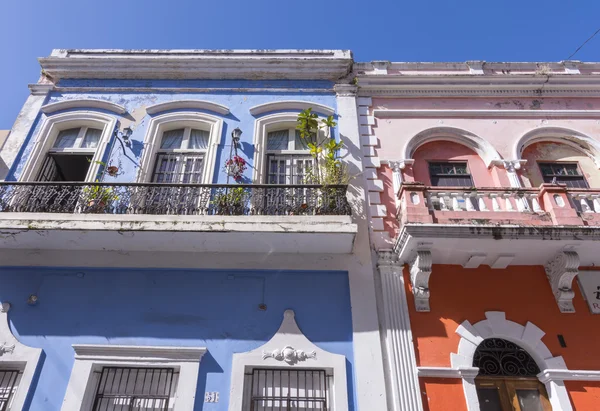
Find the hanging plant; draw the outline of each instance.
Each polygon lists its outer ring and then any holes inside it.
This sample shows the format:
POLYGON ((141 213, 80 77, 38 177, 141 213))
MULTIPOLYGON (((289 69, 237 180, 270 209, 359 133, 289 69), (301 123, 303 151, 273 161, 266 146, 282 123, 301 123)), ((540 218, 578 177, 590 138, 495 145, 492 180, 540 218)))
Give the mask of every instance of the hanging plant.
POLYGON ((234 156, 225 162, 225 169, 228 175, 232 177, 237 182, 241 181, 244 173, 247 168, 247 164, 245 160, 241 157, 237 155, 234 156))

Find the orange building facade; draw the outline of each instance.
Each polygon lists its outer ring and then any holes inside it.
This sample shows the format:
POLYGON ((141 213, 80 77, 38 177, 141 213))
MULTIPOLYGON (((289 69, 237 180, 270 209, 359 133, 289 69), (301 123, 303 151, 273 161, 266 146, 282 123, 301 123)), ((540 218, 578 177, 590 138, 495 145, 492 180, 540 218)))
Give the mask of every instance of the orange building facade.
POLYGON ((382 343, 384 347, 389 410, 525 411, 600 410, 600 215, 600 64, 569 61, 558 63, 395 63, 379 62, 355 64, 359 87, 358 107, 364 169, 368 183, 371 245, 378 254, 379 304, 382 343))

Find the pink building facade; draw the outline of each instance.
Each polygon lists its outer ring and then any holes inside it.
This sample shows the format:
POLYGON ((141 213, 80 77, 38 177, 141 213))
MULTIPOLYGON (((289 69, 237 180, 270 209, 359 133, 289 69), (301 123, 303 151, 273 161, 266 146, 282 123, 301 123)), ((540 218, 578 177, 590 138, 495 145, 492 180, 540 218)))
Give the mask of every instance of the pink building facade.
POLYGON ((365 175, 367 179, 371 243, 379 258, 381 335, 385 353, 388 403, 391 410, 593 410, 600 395, 600 361, 597 356, 600 296, 600 214, 600 64, 569 61, 558 63, 489 63, 475 61, 464 63, 400 63, 378 62, 354 64, 359 86, 358 111, 365 175))

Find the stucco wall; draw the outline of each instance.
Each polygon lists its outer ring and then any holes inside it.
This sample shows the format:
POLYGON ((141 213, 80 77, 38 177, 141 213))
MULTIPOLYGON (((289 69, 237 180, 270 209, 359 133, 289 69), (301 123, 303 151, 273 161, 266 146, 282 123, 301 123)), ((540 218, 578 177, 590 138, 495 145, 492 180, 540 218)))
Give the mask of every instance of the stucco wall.
POLYGON ((13 303, 9 316, 13 333, 26 345, 42 348, 45 356, 29 410, 59 410, 61 405, 74 361, 73 343, 187 346, 206 346, 208 351, 201 361, 195 410, 224 411, 228 409, 232 354, 255 349, 271 338, 281 323, 285 309, 295 309, 298 325, 307 337, 322 349, 347 356, 350 409, 354 409, 352 327, 347 273, 335 271, 259 271, 132 269, 95 269, 5 268, 0 271, 0 300, 13 303), (214 404, 203 404, 204 391, 219 391, 221 400, 214 404), (30 306, 25 302, 31 293, 39 297, 38 305, 30 306), (267 305, 266 311, 259 310, 258 305, 263 302, 267 305))
POLYGON ((542 143, 536 143, 526 147, 523 152, 523 158, 527 160, 527 164, 521 171, 524 185, 528 187, 537 187, 543 183, 542 175, 539 167, 537 163, 547 161, 556 161, 578 163, 580 168, 590 188, 600 188, 600 171, 589 156, 567 145, 553 142, 544 142, 542 143))
MULTIPOLYGON (((575 296, 573 301, 576 314, 561 314, 542 266, 511 266, 502 270, 494 270, 485 265, 475 269, 465 269, 460 266, 448 265, 434 265, 429 284, 431 313, 415 312, 412 294, 407 288, 409 299, 409 309, 418 365, 425 366, 450 366, 450 353, 457 352, 460 337, 455 333, 457 326, 467 319, 472 324, 485 319, 485 311, 506 311, 506 319, 524 325, 530 321, 546 333, 542 340, 554 356, 563 356, 569 369, 596 370, 600 368, 600 357, 588 355, 600 346, 600 334, 587 332, 598 327, 598 317, 591 314, 575 280, 573 285, 575 296), (563 335, 567 344, 567 348, 560 347, 557 334, 563 335)), ((406 271, 406 284, 411 284, 406 271)))
MULTIPOLYGON (((176 100, 204 100, 227 106, 231 112, 223 117, 224 123, 221 139, 214 168, 214 182, 225 183, 228 179, 223 169, 225 161, 229 158, 232 130, 238 127, 243 131, 239 153, 249 163, 244 182, 250 183, 253 172, 252 165, 254 152, 253 139, 255 120, 270 113, 254 116, 248 111, 252 107, 266 103, 287 100, 306 101, 336 108, 336 98, 331 88, 332 84, 326 81, 199 81, 184 80, 176 81, 90 80, 62 80, 60 86, 78 89, 94 87, 101 89, 91 92, 51 92, 45 104, 75 99, 99 99, 108 101, 124 106, 128 112, 122 116, 109 112, 98 110, 119 119, 122 128, 129 126, 134 129, 131 139, 132 145, 123 153, 118 143, 112 145, 111 156, 107 163, 121 166, 122 173, 116 180, 111 178, 112 182, 129 182, 134 180, 138 171, 138 165, 144 149, 144 142, 151 116, 146 113, 146 107, 160 103, 176 100), (191 89, 203 89, 207 92, 187 91, 191 89), (140 91, 146 88, 157 90, 152 92, 140 91), (112 91, 116 88, 128 88, 124 91, 112 91), (106 93, 100 90, 106 88, 106 93), (166 91, 160 92, 163 87, 166 91)), ((18 180, 42 125, 47 115, 40 112, 37 117, 17 158, 6 180, 18 180)), ((199 110, 215 116, 214 112, 199 110)))
MULTIPOLYGON (((407 141, 424 130, 440 127, 453 127, 465 130, 489 142, 495 148, 502 158, 511 159, 513 150, 518 140, 526 133, 545 127, 560 127, 580 132, 596 140, 600 140, 600 130, 598 126, 598 120, 590 118, 548 118, 544 116, 528 118, 520 118, 505 116, 476 117, 465 115, 464 117, 450 118, 420 118, 416 116, 405 118, 376 118, 374 131, 380 142, 380 148, 376 151, 381 160, 395 160, 403 158, 403 149, 407 141)), ((372 109, 449 110, 568 110, 584 110, 599 109, 600 103, 595 99, 556 99, 552 98, 540 99, 496 99, 480 98, 476 99, 442 98, 437 99, 431 98, 397 99, 373 98, 372 109)))

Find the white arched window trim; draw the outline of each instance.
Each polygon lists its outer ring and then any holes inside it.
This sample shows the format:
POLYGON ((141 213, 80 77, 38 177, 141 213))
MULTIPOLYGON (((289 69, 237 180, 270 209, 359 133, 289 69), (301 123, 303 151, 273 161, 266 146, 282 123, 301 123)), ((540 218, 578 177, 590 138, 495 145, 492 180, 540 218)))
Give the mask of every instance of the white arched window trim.
POLYGON ((584 154, 590 157, 600 170, 600 142, 578 131, 561 127, 542 127, 527 132, 517 140, 513 148, 513 154, 514 158, 520 160, 525 149, 530 145, 541 142, 553 142, 567 145, 584 154))
POLYGON ((466 130, 453 127, 436 127, 424 130, 418 133, 409 140, 407 142, 404 147, 404 160, 408 160, 413 159, 414 152, 422 145, 434 141, 448 141, 457 143, 468 147, 477 153, 489 168, 495 161, 500 161, 501 157, 495 148, 489 142, 478 136, 466 130))
POLYGON ((281 324, 277 332, 268 342, 254 350, 243 353, 233 354, 231 384, 229 406, 229 411, 243 411, 244 393, 248 391, 244 386, 244 375, 256 368, 303 369, 321 369, 326 371, 329 375, 333 375, 333 385, 330 389, 333 406, 327 408, 333 411, 343 411, 348 410, 348 398, 346 368, 346 359, 344 355, 331 353, 321 349, 310 341, 299 328, 295 320, 294 310, 286 310, 281 324))
MULTIPOLYGON (((266 180, 267 136, 269 132, 284 129, 296 128, 297 123, 298 113, 294 112, 284 112, 264 116, 255 121, 255 125, 253 143, 255 148, 253 160, 254 164, 253 181, 256 184, 263 184, 266 180)), ((324 117, 319 117, 319 121, 324 117)))
POLYGON ((138 175, 138 182, 147 182, 151 181, 157 151, 160 147, 161 143, 162 134, 166 131, 189 127, 209 131, 210 134, 208 146, 204 160, 202 179, 202 184, 209 184, 213 183, 215 165, 217 150, 222 138, 223 122, 221 118, 203 113, 185 112, 176 112, 155 116, 150 121, 144 143, 144 151, 140 163, 140 172, 138 175))
POLYGON ((18 181, 34 181, 36 178, 45 159, 45 155, 53 145, 60 131, 72 128, 81 127, 92 127, 102 129, 102 133, 93 157, 85 180, 89 182, 93 182, 98 174, 100 166, 99 162, 101 161, 110 142, 117 123, 117 119, 107 114, 91 111, 74 111, 48 116, 44 121, 38 134, 20 177, 18 181))
POLYGON ((600 371, 590 371, 568 370, 562 355, 554 357, 548 348, 541 340, 546 333, 529 321, 525 326, 515 322, 507 320, 504 312, 489 311, 485 313, 486 319, 472 325, 469 321, 465 321, 457 327, 456 332, 461 338, 458 347, 458 353, 451 353, 451 367, 418 367, 419 377, 461 378, 467 405, 468 411, 480 411, 475 382, 479 369, 473 366, 473 358, 478 345, 484 340, 490 338, 500 338, 513 342, 528 352, 535 361, 541 371, 536 377, 545 385, 553 411, 573 411, 564 380, 597 380, 600 376, 600 371))

